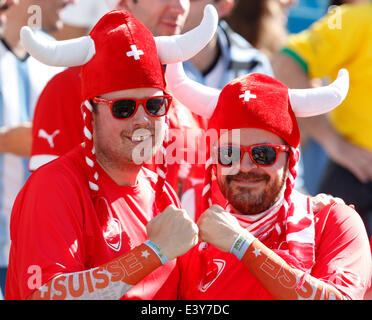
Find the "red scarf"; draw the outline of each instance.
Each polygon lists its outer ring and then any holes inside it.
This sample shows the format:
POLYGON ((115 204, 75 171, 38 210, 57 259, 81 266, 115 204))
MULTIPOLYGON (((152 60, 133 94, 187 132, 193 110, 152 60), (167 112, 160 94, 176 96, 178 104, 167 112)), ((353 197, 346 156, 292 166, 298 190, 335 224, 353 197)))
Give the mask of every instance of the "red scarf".
MULTIPOLYGON (((312 210, 310 197, 304 195, 294 190, 292 191, 291 198, 292 203, 289 209, 286 217, 282 217, 281 212, 282 204, 284 199, 282 198, 278 201, 269 209, 259 214, 252 216, 232 213, 237 219, 242 227, 248 230, 254 236, 271 248, 278 254, 294 267, 299 268, 305 271, 310 271, 315 262, 315 240, 314 215, 312 210)), ((228 211, 232 206, 227 206, 228 211)))

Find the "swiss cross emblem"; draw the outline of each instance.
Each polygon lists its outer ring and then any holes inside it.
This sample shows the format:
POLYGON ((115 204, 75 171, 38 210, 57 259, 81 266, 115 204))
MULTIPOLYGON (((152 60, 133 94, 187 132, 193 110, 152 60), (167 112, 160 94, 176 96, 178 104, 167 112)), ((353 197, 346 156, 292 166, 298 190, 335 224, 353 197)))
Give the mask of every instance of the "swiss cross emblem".
POLYGON ((249 102, 251 98, 252 99, 256 99, 257 98, 256 95, 251 93, 250 90, 246 90, 248 91, 244 91, 246 92, 238 97, 241 99, 244 99, 244 101, 249 102))
POLYGON ((137 45, 131 45, 130 48, 131 46, 131 51, 129 51, 125 54, 129 57, 133 57, 135 60, 139 60, 141 55, 144 55, 144 52, 142 50, 138 50, 136 46, 137 45))

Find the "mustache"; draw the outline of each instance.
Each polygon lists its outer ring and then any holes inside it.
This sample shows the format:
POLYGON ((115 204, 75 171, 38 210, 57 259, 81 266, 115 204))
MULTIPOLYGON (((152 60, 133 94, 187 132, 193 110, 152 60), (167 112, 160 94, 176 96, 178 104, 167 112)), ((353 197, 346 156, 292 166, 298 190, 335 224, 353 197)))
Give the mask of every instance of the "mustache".
POLYGON ((263 173, 259 173, 255 171, 251 171, 246 173, 244 172, 239 171, 238 173, 234 175, 230 175, 226 176, 226 180, 229 184, 232 180, 250 180, 254 179, 259 180, 265 180, 267 183, 270 179, 270 176, 267 174, 263 173))

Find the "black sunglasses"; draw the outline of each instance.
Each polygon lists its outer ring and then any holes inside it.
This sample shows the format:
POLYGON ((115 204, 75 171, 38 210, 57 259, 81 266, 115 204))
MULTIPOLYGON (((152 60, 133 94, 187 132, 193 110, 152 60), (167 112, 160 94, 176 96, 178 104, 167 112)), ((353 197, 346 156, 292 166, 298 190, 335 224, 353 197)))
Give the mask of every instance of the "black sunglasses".
POLYGON ((147 114, 153 117, 160 117, 166 115, 169 109, 172 99, 171 95, 164 95, 160 96, 153 96, 142 99, 130 98, 124 98, 109 100, 99 97, 95 97, 92 99, 94 103, 102 103, 108 105, 114 118, 119 119, 127 119, 131 117, 135 114, 137 110, 139 105, 143 105, 145 110, 147 114))
POLYGON ((251 159, 256 165, 261 166, 270 166, 274 165, 277 161, 279 152, 288 152, 290 147, 286 145, 264 144, 258 144, 256 145, 246 146, 224 145, 217 148, 217 158, 219 164, 226 167, 234 165, 236 163, 241 161, 245 153, 248 152, 251 159))

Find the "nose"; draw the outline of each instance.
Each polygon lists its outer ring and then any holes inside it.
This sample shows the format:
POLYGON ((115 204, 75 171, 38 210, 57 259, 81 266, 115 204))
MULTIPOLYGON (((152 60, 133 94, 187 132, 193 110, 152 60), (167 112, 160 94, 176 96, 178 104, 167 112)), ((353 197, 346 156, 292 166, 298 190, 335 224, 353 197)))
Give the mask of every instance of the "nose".
POLYGON ((245 152, 242 159, 240 163, 240 171, 245 172, 249 172, 251 169, 256 168, 259 166, 253 162, 250 157, 248 152, 245 152))
POLYGON ((132 121, 133 127, 140 127, 138 128, 144 127, 148 127, 148 125, 150 122, 150 117, 146 112, 143 105, 141 104, 140 104, 136 112, 131 119, 132 121))
POLYGON ((9 7, 13 5, 13 4, 17 4, 18 2, 18 0, 4 0, 0 1, 0 6, 7 6, 9 7))
POLYGON ((183 14, 186 12, 188 12, 190 5, 190 1, 188 0, 170 0, 170 5, 169 3, 170 8, 174 13, 183 14))

